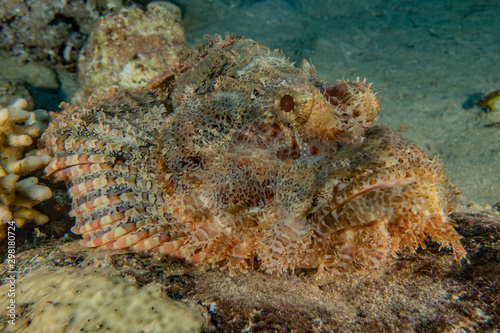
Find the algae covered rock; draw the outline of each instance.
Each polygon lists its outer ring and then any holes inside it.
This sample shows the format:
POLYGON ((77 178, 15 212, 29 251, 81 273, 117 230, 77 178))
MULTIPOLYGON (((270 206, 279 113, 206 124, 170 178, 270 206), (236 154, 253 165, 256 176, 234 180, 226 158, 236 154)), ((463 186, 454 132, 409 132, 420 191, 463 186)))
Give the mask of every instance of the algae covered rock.
MULTIPOLYGON (((43 64, 34 62, 25 63, 21 63, 14 58, 8 58, 0 57, 0 66, 1 72, 0 76, 1 80, 17 82, 30 88, 34 88, 50 92, 56 91, 61 88, 61 83, 55 70, 43 64)), ((6 103, 2 101, 0 105, 8 105, 13 103, 6 103)), ((22 98, 27 99, 23 96, 17 96, 22 98)), ((35 108, 31 108, 28 110, 32 110, 35 108)))
POLYGON ((2 0, 0 4, 0 23, 2 27, 0 31, 0 49, 8 55, 24 61, 40 61, 71 66, 75 65, 79 51, 90 32, 95 22, 103 12, 121 5, 121 0, 89 0, 46 0, 42 1, 34 0, 2 0))
POLYGON ((7 80, 1 77, 0 78, 0 105, 8 105, 13 104, 16 100, 20 98, 24 99, 27 103, 26 110, 34 110, 35 106, 35 102, 29 91, 25 85, 20 82, 16 81, 7 80))
POLYGON ((162 69, 172 67, 185 52, 185 38, 180 9, 176 6, 167 2, 151 2, 144 11, 136 5, 119 10, 104 17, 98 21, 79 59, 79 89, 75 98, 78 103, 85 103, 90 96, 98 98, 106 96, 116 88, 125 89, 135 89, 144 85, 158 74, 162 69))

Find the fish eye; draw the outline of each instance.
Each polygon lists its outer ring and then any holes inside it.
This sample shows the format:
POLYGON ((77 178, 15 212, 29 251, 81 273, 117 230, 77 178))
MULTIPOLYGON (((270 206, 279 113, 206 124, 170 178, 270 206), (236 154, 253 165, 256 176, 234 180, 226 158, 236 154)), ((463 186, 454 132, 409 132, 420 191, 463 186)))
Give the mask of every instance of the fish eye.
POLYGON ((294 110, 295 106, 295 102, 293 96, 289 94, 285 94, 287 95, 282 96, 280 102, 280 108, 282 112, 288 113, 294 110))
POLYGON ((297 83, 291 86, 285 87, 278 90, 274 100, 274 113, 283 121, 289 124, 293 124, 295 126, 303 126, 307 121, 312 110, 314 93, 318 89, 307 83, 297 83))

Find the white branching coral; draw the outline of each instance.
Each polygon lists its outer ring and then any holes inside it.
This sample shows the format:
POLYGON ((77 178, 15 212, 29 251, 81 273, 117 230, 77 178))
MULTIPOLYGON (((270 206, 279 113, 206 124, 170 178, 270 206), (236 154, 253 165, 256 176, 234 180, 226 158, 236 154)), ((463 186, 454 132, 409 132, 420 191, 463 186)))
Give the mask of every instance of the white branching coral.
POLYGON ((0 240, 4 237, 5 224, 10 221, 14 221, 19 228, 31 220, 38 225, 42 225, 48 222, 49 218, 33 209, 35 205, 50 198, 52 194, 51 190, 43 185, 39 185, 37 177, 28 177, 34 171, 42 169, 51 159, 47 154, 36 155, 36 141, 47 127, 48 114, 45 110, 25 111, 28 105, 25 99, 19 99, 7 107, 0 107, 0 240))

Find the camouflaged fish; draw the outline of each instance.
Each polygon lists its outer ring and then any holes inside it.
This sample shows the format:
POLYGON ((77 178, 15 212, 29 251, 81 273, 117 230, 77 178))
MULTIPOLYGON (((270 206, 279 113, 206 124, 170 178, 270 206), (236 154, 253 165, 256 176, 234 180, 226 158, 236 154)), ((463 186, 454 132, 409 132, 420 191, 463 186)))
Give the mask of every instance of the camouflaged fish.
POLYGON ((429 159, 420 147, 387 127, 374 125, 379 112, 379 104, 369 85, 362 81, 326 83, 318 80, 312 65, 305 61, 299 66, 290 63, 283 55, 247 38, 230 36, 225 38, 216 37, 193 49, 175 68, 169 69, 144 88, 134 91, 119 91, 101 100, 93 99, 81 107, 65 103, 43 136, 45 151, 55 157, 45 170, 45 175, 54 180, 66 182, 72 203, 71 215, 77 220, 72 232, 83 236, 81 243, 84 247, 156 252, 193 262, 221 263, 222 267, 244 270, 249 263, 266 271, 279 273, 293 268, 316 268, 320 271, 345 272, 351 267, 376 268, 404 248, 417 249, 426 237, 454 250, 456 259, 464 258, 465 252, 448 216, 454 206, 457 191, 448 181, 437 159, 429 159))

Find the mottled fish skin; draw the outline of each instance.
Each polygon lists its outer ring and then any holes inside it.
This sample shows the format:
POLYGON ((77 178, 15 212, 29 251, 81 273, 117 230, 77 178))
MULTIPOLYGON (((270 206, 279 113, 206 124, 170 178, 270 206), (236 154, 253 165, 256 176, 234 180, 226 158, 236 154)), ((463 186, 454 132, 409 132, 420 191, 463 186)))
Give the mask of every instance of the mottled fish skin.
POLYGON ((313 66, 304 61, 301 66, 292 65, 283 55, 247 38, 229 36, 225 38, 216 37, 191 51, 178 66, 165 72, 143 89, 128 92, 119 91, 102 100, 92 99, 83 108, 64 103, 43 137, 46 151, 55 157, 45 170, 46 176, 56 181, 65 181, 72 201, 71 215, 77 220, 72 232, 83 236, 82 246, 163 253, 192 262, 222 263, 223 267, 244 270, 250 261, 265 271, 278 273, 295 268, 317 268, 319 272, 347 272, 353 267, 377 268, 403 248, 417 249, 427 236, 441 245, 453 248, 456 260, 466 255, 448 215, 453 209, 457 191, 448 181, 437 160, 428 158, 418 146, 387 127, 374 125, 380 109, 376 97, 366 82, 338 81, 331 85, 317 79, 313 66))

